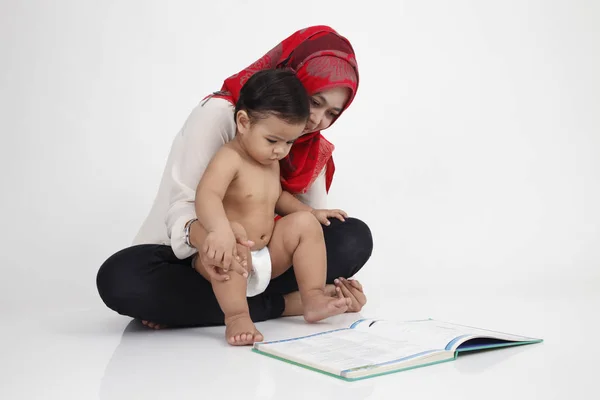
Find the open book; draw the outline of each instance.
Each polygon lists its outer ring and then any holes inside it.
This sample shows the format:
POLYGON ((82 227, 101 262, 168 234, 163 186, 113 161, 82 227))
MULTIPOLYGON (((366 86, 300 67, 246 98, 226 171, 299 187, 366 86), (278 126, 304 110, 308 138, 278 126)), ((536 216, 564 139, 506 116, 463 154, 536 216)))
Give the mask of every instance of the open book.
POLYGON ((357 380, 375 376, 454 360, 462 352, 543 342, 539 339, 508 334, 432 320, 423 320, 403 322, 393 322, 371 319, 362 319, 355 322, 348 328, 338 329, 306 336, 276 341, 256 342, 252 351, 346 380, 357 380))

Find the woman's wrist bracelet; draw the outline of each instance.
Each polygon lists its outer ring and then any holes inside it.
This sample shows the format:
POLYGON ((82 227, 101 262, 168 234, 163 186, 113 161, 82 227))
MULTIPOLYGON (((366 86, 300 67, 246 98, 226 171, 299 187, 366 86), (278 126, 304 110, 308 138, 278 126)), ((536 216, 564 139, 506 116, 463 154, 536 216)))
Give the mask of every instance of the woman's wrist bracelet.
POLYGON ((196 248, 191 244, 190 239, 190 235, 191 225, 199 219, 195 218, 187 222, 184 229, 184 233, 185 241, 186 245, 192 248, 196 248))

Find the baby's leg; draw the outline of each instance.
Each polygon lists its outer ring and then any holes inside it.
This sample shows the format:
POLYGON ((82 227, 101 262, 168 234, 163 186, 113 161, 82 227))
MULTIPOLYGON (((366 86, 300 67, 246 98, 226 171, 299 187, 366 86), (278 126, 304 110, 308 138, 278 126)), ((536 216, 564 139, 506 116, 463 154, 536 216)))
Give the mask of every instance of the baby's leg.
MULTIPOLYGON (((247 279, 237 273, 230 273, 230 280, 222 281, 211 280, 207 274, 201 273, 207 280, 211 281, 212 287, 218 302, 225 316, 226 332, 226 338, 229 344, 234 345, 249 345, 255 342, 264 340, 262 334, 257 330, 250 317, 246 294, 247 288, 247 279)), ((196 268, 196 269, 204 272, 204 268, 196 268)), ((200 262, 199 258, 195 258, 195 262, 200 262)))
POLYGON ((332 297, 325 292, 326 274, 326 251, 322 229, 319 222, 310 212, 297 212, 282 218, 276 223, 269 246, 272 264, 272 279, 284 273, 293 264, 295 274, 304 308, 304 317, 307 322, 315 322, 347 311, 349 299, 332 297))

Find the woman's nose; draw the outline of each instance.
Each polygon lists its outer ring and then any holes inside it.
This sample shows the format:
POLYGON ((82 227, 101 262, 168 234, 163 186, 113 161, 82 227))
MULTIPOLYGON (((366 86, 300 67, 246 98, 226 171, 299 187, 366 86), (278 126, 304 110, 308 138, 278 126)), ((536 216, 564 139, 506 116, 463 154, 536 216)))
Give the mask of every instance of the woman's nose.
POLYGON ((314 110, 316 111, 311 111, 309 121, 310 119, 311 124, 315 126, 316 127, 320 124, 323 118, 324 114, 324 112, 320 110, 314 110))

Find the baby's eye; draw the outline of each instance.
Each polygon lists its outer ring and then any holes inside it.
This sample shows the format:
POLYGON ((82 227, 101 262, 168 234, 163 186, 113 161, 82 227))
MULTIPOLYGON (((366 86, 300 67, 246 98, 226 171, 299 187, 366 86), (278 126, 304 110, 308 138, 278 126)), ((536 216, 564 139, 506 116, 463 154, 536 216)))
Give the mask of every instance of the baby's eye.
POLYGON ((268 139, 266 139, 269 143, 274 144, 276 143, 276 140, 268 139))

